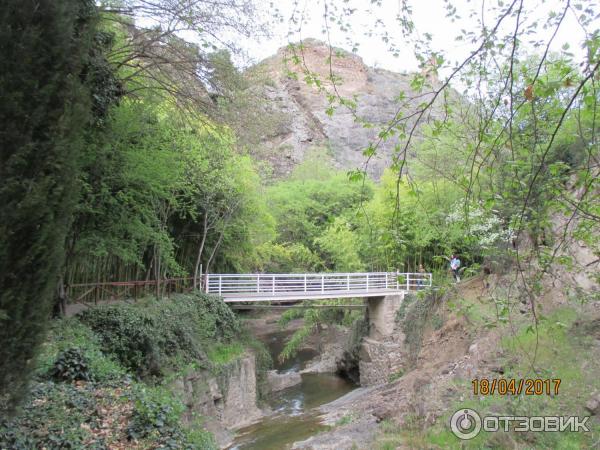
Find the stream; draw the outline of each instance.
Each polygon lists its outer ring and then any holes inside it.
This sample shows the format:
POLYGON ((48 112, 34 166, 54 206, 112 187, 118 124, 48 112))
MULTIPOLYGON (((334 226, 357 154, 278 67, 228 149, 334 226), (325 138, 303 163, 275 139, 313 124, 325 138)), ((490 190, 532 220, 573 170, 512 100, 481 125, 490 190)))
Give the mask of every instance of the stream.
MULTIPOLYGON (((329 428, 321 423, 317 407, 334 400, 344 395, 357 387, 355 384, 335 374, 323 373, 321 374, 302 374, 302 382, 297 385, 272 394, 265 402, 274 412, 254 424, 239 430, 231 450, 270 450, 289 449, 294 442, 303 440, 329 428)), ((277 362, 277 356, 283 348, 285 342, 292 333, 288 331, 279 331, 263 336, 263 340, 268 347, 274 361, 274 368, 280 373, 287 373, 302 370, 308 361, 317 356, 317 352, 310 350, 302 350, 293 358, 283 363, 277 362)))

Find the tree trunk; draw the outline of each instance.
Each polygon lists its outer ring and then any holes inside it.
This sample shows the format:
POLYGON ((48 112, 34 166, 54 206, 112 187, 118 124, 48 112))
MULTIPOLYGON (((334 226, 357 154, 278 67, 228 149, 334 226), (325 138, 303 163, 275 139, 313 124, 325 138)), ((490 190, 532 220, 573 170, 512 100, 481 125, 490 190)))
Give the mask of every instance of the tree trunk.
POLYGON ((57 295, 55 303, 53 309, 53 317, 55 318, 64 317, 66 314, 67 298, 66 289, 64 283, 64 275, 61 275, 58 282, 57 287, 57 295))
POLYGON ((219 238, 212 251, 208 261, 206 267, 205 273, 209 273, 212 262, 217 250, 221 243, 224 236, 225 229, 220 234, 219 238))
POLYGON ((202 240, 198 249, 197 257, 194 269, 194 273, 193 284, 194 289, 197 289, 199 285, 199 279, 202 274, 199 274, 199 270, 201 263, 201 258, 206 240, 207 235, 208 231, 208 214, 204 214, 203 226, 204 224, 202 240))
POLYGON ((154 264, 155 269, 156 289, 156 296, 157 300, 160 299, 160 281, 161 275, 160 270, 161 272, 160 255, 160 249, 157 249, 155 245, 155 266, 154 264))

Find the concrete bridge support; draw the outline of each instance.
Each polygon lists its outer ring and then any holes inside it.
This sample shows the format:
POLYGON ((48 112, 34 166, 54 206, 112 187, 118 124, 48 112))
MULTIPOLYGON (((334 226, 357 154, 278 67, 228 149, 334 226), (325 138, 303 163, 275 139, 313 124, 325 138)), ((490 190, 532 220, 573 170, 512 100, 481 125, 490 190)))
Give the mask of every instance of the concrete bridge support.
POLYGON ((369 335, 363 339, 359 356, 360 383, 364 386, 373 385, 388 382, 391 376, 404 371, 407 358, 405 342, 405 336, 396 322, 396 315, 404 299, 405 293, 400 293, 381 297, 369 297, 367 312, 369 324, 369 335))

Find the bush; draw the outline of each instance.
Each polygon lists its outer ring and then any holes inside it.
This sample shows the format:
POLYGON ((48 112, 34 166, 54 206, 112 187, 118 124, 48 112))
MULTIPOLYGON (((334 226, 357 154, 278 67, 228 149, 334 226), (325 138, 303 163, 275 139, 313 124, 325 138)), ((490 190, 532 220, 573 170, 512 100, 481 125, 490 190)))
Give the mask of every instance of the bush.
POLYGON ((144 310, 130 306, 113 305, 86 311, 81 317, 82 322, 89 326, 99 336, 103 350, 107 353, 114 355, 123 366, 136 372, 140 375, 151 373, 158 373, 158 357, 156 353, 160 347, 168 345, 163 341, 164 336, 157 324, 144 310))
POLYGON ((92 378, 88 360, 80 349, 76 348, 71 348, 60 354, 55 363, 53 368, 50 373, 51 377, 59 381, 73 381, 78 380, 91 381, 92 378))
POLYGON ((61 355, 73 349, 77 349, 86 362, 90 378, 98 382, 120 380, 127 372, 114 360, 102 352, 100 341, 93 331, 74 318, 54 321, 46 343, 42 346, 42 350, 38 358, 36 372, 39 378, 44 379, 52 375, 57 361, 61 355))
POLYGON ((157 376, 163 375, 166 368, 179 368, 187 364, 198 361, 208 363, 206 348, 219 342, 228 342, 240 333, 240 325, 235 315, 220 298, 198 293, 186 295, 176 296, 169 300, 152 301, 141 305, 116 305, 104 306, 88 310, 81 314, 80 320, 94 331, 100 338, 101 345, 105 352, 112 354, 126 367, 132 370, 142 377, 150 375, 157 376))

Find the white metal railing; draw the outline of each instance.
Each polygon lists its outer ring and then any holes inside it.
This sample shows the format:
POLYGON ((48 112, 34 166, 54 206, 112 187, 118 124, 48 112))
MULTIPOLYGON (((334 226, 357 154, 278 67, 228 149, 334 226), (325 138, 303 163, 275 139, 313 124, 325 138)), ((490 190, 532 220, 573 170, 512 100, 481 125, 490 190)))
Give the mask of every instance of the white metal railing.
POLYGON ((415 273, 378 272, 374 273, 322 273, 286 274, 207 274, 205 281, 205 292, 226 296, 232 296, 239 294, 271 295, 300 293, 313 294, 338 292, 343 293, 353 292, 360 293, 390 290, 399 291, 416 290, 432 286, 432 273, 415 273))

